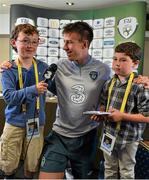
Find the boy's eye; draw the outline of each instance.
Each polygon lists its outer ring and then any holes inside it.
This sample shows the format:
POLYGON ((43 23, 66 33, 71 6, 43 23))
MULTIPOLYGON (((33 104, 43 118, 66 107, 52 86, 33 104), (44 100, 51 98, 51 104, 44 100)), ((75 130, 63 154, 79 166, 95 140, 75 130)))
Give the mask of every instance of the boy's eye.
POLYGON ((21 43, 26 46, 28 45, 37 46, 39 42, 39 40, 36 40, 32 41, 24 39, 25 40, 16 40, 19 41, 21 43))
POLYGON ((29 44, 29 41, 27 40, 22 40, 22 43, 27 44, 29 44))

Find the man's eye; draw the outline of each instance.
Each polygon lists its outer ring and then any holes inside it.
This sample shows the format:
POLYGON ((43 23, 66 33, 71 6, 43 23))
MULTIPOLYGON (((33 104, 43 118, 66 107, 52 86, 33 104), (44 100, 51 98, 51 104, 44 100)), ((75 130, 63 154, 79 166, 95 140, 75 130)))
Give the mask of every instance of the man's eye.
POLYGON ((32 44, 34 44, 34 45, 38 44, 38 41, 33 41, 32 44))
POLYGON ((68 44, 73 44, 73 41, 69 41, 68 44))

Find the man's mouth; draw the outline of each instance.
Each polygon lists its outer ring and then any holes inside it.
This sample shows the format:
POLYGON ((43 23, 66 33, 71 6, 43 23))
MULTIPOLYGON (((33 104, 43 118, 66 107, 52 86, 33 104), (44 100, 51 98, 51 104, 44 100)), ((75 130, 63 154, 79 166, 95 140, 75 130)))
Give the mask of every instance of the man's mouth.
POLYGON ((67 56, 71 56, 72 54, 72 52, 67 52, 67 56))

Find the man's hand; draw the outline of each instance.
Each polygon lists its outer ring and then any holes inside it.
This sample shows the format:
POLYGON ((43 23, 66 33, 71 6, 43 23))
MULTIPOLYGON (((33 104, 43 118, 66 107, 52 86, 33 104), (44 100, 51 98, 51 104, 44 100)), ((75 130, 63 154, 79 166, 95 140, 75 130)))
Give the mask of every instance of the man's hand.
POLYGON ((134 79, 134 82, 138 84, 144 84, 144 87, 148 89, 149 89, 149 77, 140 75, 138 77, 134 79))
MULTIPOLYGON (((107 115, 92 115, 91 117, 91 121, 92 120, 97 122, 105 120, 106 117, 107 119, 107 115)), ((100 105, 100 111, 105 111, 105 106, 104 105, 100 105)))
POLYGON ((91 120, 98 122, 102 121, 108 118, 106 117, 109 115, 92 115, 91 118, 91 120))
POLYGON ((1 73, 4 69, 8 69, 12 67, 12 63, 9 61, 5 61, 1 63, 0 66, 0 71, 1 73))
POLYGON ((36 87, 39 95, 40 94, 44 94, 47 90, 48 84, 43 81, 42 81, 40 82, 36 85, 36 87))

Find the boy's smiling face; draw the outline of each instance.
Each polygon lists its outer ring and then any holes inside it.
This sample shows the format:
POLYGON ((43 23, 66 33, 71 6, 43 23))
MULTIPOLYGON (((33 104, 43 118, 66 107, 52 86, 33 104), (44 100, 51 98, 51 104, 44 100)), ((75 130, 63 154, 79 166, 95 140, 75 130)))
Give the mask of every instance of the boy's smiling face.
POLYGON ((112 66, 113 71, 114 69, 115 74, 119 75, 117 76, 125 77, 129 76, 129 75, 132 71, 138 67, 139 61, 140 60, 134 61, 127 55, 125 53, 115 52, 113 59, 112 66))
POLYGON ((16 48, 17 50, 18 55, 24 59, 27 58, 32 58, 36 53, 37 48, 39 41, 39 36, 35 33, 31 35, 28 35, 23 32, 19 32, 17 39, 15 41, 14 39, 12 40, 11 41, 12 46, 16 48))

